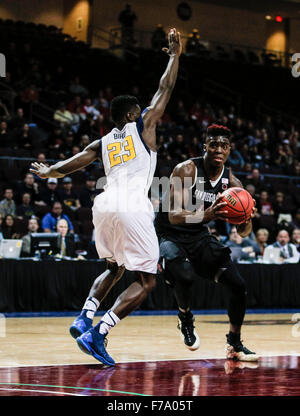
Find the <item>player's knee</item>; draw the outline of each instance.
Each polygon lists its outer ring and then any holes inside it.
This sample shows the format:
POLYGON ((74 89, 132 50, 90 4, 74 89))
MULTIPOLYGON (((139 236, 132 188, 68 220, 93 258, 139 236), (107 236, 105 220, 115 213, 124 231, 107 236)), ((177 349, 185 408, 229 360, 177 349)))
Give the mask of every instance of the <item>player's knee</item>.
POLYGON ((187 286, 191 286, 194 282, 196 278, 196 274, 190 262, 181 260, 173 260, 175 261, 167 262, 166 266, 171 273, 174 279, 174 282, 179 283, 182 285, 187 286))
POLYGON ((124 273, 125 269, 125 266, 118 266, 117 263, 111 262, 107 262, 107 266, 110 271, 114 277, 117 280, 121 278, 124 273))

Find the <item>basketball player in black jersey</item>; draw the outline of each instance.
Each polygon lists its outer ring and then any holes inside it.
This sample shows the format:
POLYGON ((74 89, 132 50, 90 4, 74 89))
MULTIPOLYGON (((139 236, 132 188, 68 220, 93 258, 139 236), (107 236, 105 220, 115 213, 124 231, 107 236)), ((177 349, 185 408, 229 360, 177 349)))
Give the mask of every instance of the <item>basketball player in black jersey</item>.
MULTIPOLYGON (((207 128, 206 142, 204 146, 205 156, 191 159, 179 164, 175 167, 171 176, 171 183, 170 196, 170 207, 169 212, 164 212, 160 209, 154 222, 160 243, 160 252, 164 267, 165 280, 173 287, 179 310, 178 317, 178 327, 181 331, 186 346, 191 350, 199 349, 200 340, 194 328, 194 318, 190 309, 194 283, 198 276, 211 279, 222 284, 227 288, 229 296, 228 300, 229 332, 227 336, 226 357, 243 361, 256 361, 259 357, 243 345, 240 337, 246 306, 246 289, 244 281, 230 257, 230 249, 219 242, 215 237, 210 234, 206 224, 214 220, 226 220, 227 211, 219 210, 225 206, 227 202, 221 202, 219 194, 229 187, 243 187, 240 181, 224 165, 230 153, 230 143, 231 131, 226 127, 213 124, 207 128), (186 206, 187 201, 200 208, 192 210, 186 206), (180 186, 175 186, 175 182, 179 182, 180 186)), ((247 223, 237 226, 238 232, 242 237, 246 237, 252 231, 252 223, 250 219, 247 223)))

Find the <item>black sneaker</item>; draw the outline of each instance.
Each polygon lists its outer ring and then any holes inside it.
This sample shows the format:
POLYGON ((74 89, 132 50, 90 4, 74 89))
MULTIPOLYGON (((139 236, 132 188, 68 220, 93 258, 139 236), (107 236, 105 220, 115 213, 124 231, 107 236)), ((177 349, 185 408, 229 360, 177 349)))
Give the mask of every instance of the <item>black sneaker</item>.
POLYGON ((227 340, 227 344, 225 348, 226 356, 227 359, 231 359, 239 361, 258 361, 259 357, 256 353, 251 351, 244 346, 239 338, 234 340, 231 334, 226 334, 227 340))
POLYGON ((193 315, 190 311, 186 313, 181 313, 183 312, 179 311, 178 316, 178 323, 177 328, 182 331, 181 332, 182 337, 186 346, 192 351, 196 350, 199 348, 200 344, 200 339, 198 335, 194 329, 194 319, 193 315))

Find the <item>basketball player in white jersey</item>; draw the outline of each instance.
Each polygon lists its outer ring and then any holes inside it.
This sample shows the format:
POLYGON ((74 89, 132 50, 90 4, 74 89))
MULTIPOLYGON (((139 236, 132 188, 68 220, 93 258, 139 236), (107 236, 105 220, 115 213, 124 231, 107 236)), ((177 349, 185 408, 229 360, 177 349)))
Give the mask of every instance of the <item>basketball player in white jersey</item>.
POLYGON ((107 182, 104 192, 95 198, 93 208, 93 223, 95 227, 95 243, 99 257, 107 259, 107 270, 96 279, 80 314, 70 327, 70 333, 77 341, 79 348, 84 352, 93 356, 106 365, 116 364, 105 349, 109 330, 141 304, 155 285, 159 252, 158 242, 153 223, 154 217, 153 207, 147 195, 151 184, 156 164, 156 124, 163 114, 176 82, 180 56, 182 49, 180 34, 174 27, 168 34, 168 48, 163 49, 169 56, 169 62, 149 107, 142 112, 136 98, 131 96, 118 96, 113 99, 111 105, 111 115, 116 126, 109 134, 87 146, 82 152, 66 160, 48 167, 42 163, 33 163, 30 171, 43 178, 61 178, 83 168, 99 158, 103 161, 107 182), (116 300, 112 307, 96 326, 92 326, 94 315, 111 288, 122 276, 125 269, 136 272, 136 279, 116 300))

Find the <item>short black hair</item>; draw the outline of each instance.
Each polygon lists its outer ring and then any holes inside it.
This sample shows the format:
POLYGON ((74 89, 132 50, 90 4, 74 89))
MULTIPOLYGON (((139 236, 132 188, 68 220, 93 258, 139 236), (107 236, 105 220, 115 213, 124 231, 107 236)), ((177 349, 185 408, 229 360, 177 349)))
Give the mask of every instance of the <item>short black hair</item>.
POLYGON ((227 137, 230 141, 232 134, 231 130, 227 127, 222 125, 212 124, 207 127, 206 139, 207 138, 210 136, 214 136, 212 137, 218 136, 222 136, 227 137))
POLYGON ((120 123, 123 118, 134 106, 139 105, 138 99, 136 97, 128 95, 122 95, 116 97, 111 101, 111 105, 110 107, 112 119, 114 123, 120 123))

